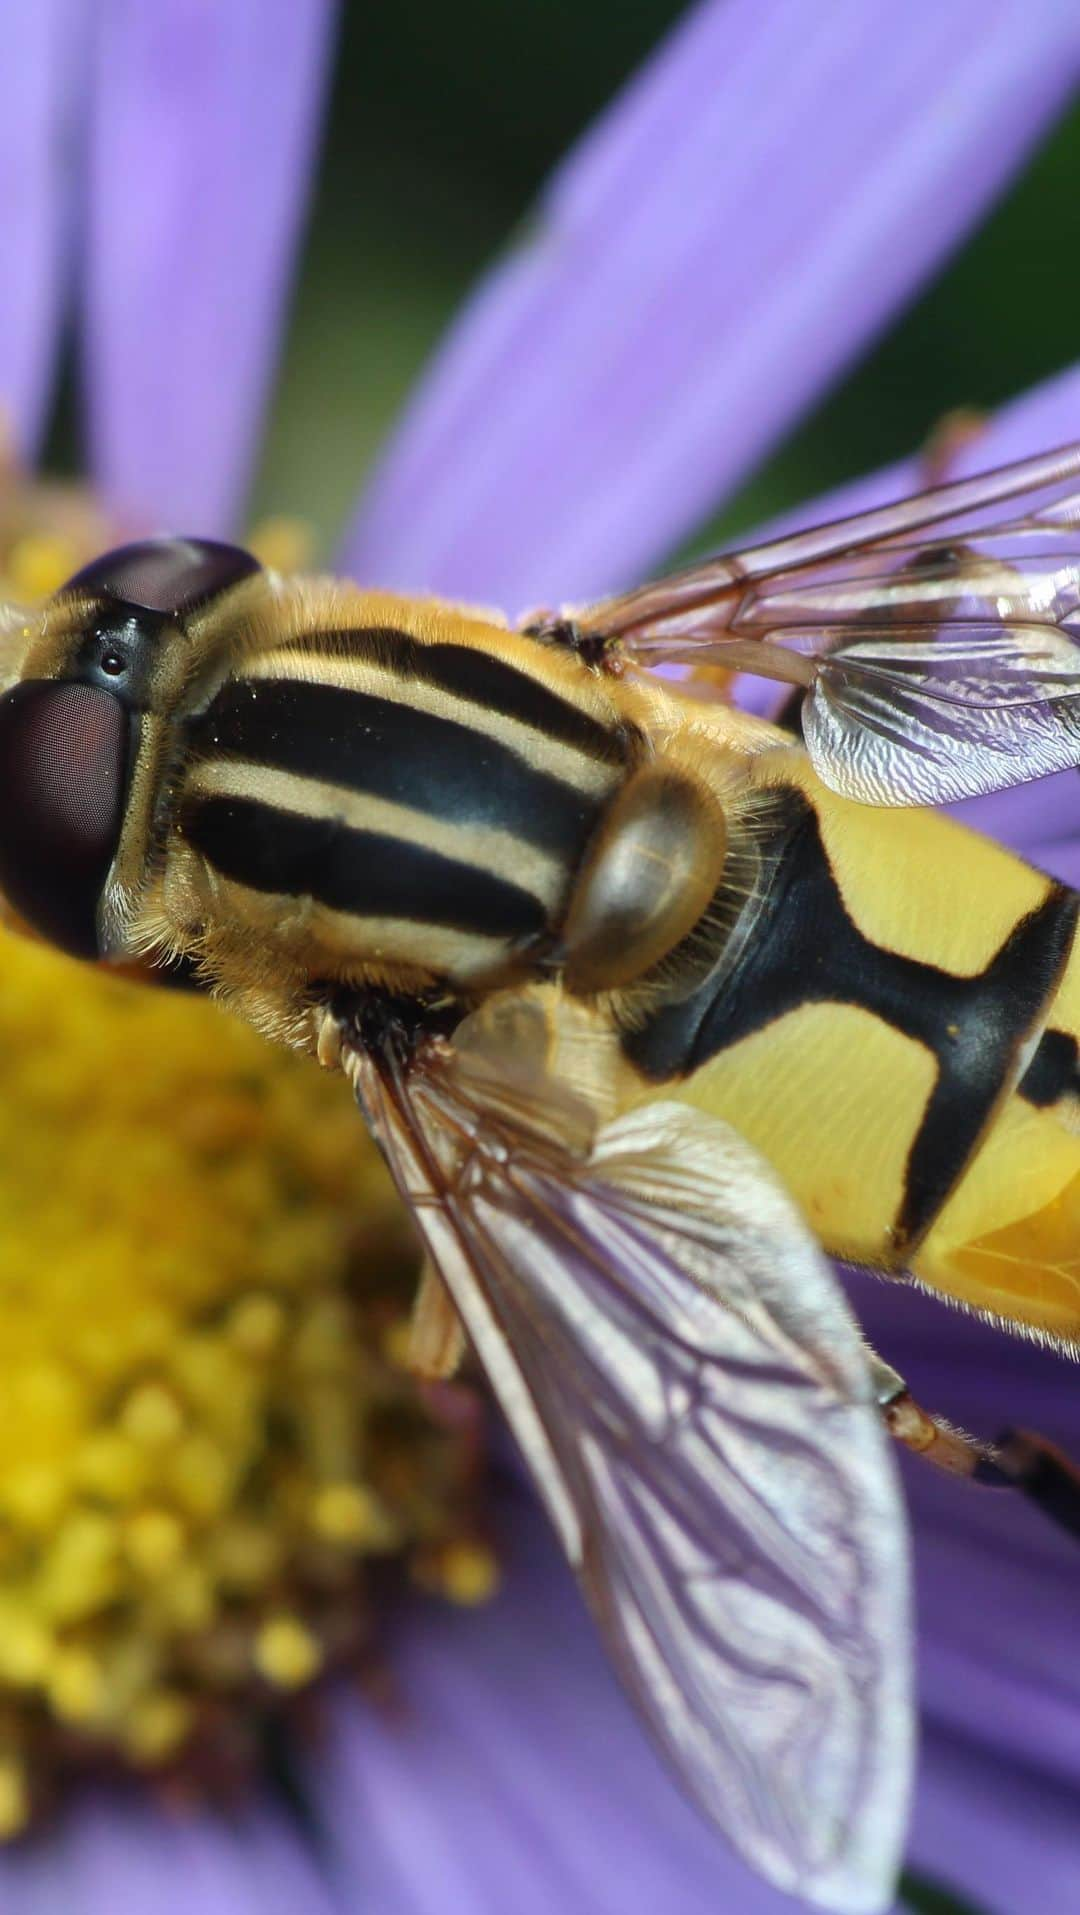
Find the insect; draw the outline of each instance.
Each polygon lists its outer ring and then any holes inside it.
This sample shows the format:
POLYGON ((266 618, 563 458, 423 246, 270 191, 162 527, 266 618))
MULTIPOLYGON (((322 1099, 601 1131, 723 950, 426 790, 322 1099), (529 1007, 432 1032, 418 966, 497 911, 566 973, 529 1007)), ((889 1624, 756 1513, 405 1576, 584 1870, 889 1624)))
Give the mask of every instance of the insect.
POLYGON ((0 883, 15 914, 78 957, 188 968, 264 1031, 344 1069, 417 1223, 427 1257, 413 1330, 418 1368, 450 1369, 467 1332, 512 1426, 627 1687, 691 1795, 771 1881, 838 1910, 878 1909, 890 1902, 906 1815, 911 1727, 906 1533, 886 1429, 952 1469, 1017 1482, 1075 1526, 1080 1502, 1069 1467, 1033 1438, 995 1452, 930 1417, 861 1337, 824 1253, 918 1280, 1000 1321, 1075 1348, 1080 1332, 1074 1248, 1080 1223, 1080 896, 923 806, 1080 764, 1080 448, 1075 447, 685 571, 603 604, 510 629, 491 616, 324 580, 282 581, 238 549, 200 540, 148 540, 95 560, 33 617, 10 610, 0 720, 0 883), (676 662, 760 673, 802 694, 802 739, 649 671, 676 662))

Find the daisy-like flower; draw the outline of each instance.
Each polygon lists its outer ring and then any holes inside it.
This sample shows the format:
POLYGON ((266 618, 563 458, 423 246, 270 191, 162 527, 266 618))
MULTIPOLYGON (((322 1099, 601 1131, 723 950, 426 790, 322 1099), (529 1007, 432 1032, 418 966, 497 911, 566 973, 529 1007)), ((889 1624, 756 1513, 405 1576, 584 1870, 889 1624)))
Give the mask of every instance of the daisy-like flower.
MULTIPOLYGON (((897 16, 889 0, 838 0, 812 17, 792 0, 720 0, 696 9, 569 158, 522 244, 485 281, 423 385, 348 535, 341 564, 367 581, 519 606, 588 596, 641 577, 730 489, 970 228, 1071 95, 1080 59, 1078 17, 1063 0, 962 0, 897 16)), ((506 1586, 494 1603, 465 1614, 423 1597, 397 1603, 381 1637, 393 1701, 331 1688, 321 1740, 290 1746, 287 1790, 257 1795, 225 1819, 203 1810, 171 1821, 145 1797, 95 1795, 0 1862, 0 1906, 261 1911, 449 1915, 783 1910, 792 1904, 748 1875, 675 1795, 618 1694, 542 1519, 511 1473, 493 1503, 506 1586)), ((7 292, 0 304, 0 391, 28 459, 40 435, 65 292, 81 346, 90 468, 109 507, 141 525, 233 530, 270 369, 327 56, 328 10, 310 0, 154 0, 61 6, 60 0, 11 0, 0 20, 21 125, 0 150, 7 292)), ((1080 1896, 1080 1789, 1073 1552, 1032 1511, 911 1473, 919 1593, 924 1739, 912 1840, 913 1864, 1001 1915, 1071 1906, 1080 1896)), ((854 1279, 859 1314, 923 1399, 978 1431, 1025 1419, 1080 1450, 1075 1372, 1065 1362, 886 1285, 854 1279)), ((101 982, 67 968, 68 1045, 44 1067, 49 994, 25 990, 28 1059, 4 1073, 12 1124, 32 1129, 29 1091, 43 1070, 54 1097, 36 1121, 60 1163, 91 1099, 86 1044, 101 982)), ((219 1253, 189 1246, 192 1212, 217 1200, 185 1159, 176 1215, 148 1216, 142 1174, 109 1176, 106 1211, 127 1244, 84 1276, 135 1309, 138 1232, 159 1228, 182 1295, 219 1253)), ((1072 778, 982 803, 976 819, 1074 882, 1080 879, 1080 805, 1072 778)), ((239 1159, 250 1217, 282 1200, 266 1161, 303 1163, 300 1084, 285 1092, 271 1068, 258 1119, 212 1116, 255 1128, 239 1159)), ((1080 435, 1080 376, 1068 375, 1003 415, 969 456, 985 465, 1080 435)), ((186 1135, 185 1058, 176 1055, 169 1111, 118 1083, 98 1103, 103 1174, 151 1124, 186 1135)), ((321 1645, 292 1565, 289 1600, 253 1626, 296 1625, 270 1638, 279 1678, 321 1645)), ((68 1274, 60 1302, 75 1311, 78 1264, 68 1243, 50 1265, 46 1192, 32 1208, 42 1267, 68 1274)), ((348 1207, 334 1188, 300 1208, 329 1260, 348 1207)), ((214 1326, 231 1324, 268 1251, 257 1233, 243 1248, 242 1296, 215 1293, 214 1326)), ((176 1010, 153 1008, 163 1025, 126 1054, 157 1061, 176 1010)), ((863 498, 917 487, 916 466, 869 482, 863 498)), ((431 1480, 454 1478, 457 1438, 444 1431, 431 1480)), ((9 1196, 12 1229, 27 1230, 26 1189, 42 1163, 9 1196)), ((452 1496, 424 1520, 450 1535, 460 1514, 452 1496)), ((198 1313, 168 1330, 197 1342, 198 1313)), ((250 1512, 228 1505, 221 1534, 250 1512)), ((286 1283, 312 1268, 309 1244, 286 1283)), ((316 1150, 308 1186, 328 1176, 316 1150)))

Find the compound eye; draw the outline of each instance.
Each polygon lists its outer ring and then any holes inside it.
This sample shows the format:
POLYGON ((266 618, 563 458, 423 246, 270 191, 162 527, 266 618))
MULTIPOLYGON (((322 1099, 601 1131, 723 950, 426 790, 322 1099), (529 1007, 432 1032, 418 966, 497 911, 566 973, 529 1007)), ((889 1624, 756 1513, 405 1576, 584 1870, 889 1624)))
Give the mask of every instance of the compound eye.
POLYGON ((260 570, 259 562, 241 548, 209 540, 162 538, 129 544, 97 558, 70 579, 64 589, 120 602, 133 610, 178 618, 260 570))
POLYGON ((0 697, 0 888, 15 910, 41 935, 73 956, 92 957, 99 955, 96 923, 99 899, 120 838, 128 756, 128 715, 118 699, 100 687, 79 682, 28 681, 0 697))

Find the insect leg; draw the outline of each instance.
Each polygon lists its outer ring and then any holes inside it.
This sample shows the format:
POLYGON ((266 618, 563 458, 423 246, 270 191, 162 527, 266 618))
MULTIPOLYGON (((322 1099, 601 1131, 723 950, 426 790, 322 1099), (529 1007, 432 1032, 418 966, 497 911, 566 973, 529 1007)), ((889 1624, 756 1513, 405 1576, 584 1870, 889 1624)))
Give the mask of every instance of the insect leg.
POLYGON ((914 1400, 902 1376, 868 1347, 872 1379, 887 1429, 896 1440, 938 1467, 988 1487, 1017 1489, 1065 1531, 1080 1538, 1080 1470, 1057 1446, 1034 1432, 1008 1430, 994 1443, 983 1442, 964 1433, 926 1410, 914 1400))
POLYGON ((886 1428, 897 1441, 948 1473, 986 1481, 985 1471, 993 1466, 993 1449, 924 1409, 912 1396, 903 1377, 868 1347, 873 1384, 886 1428))
POLYGON ((1005 1432, 993 1447, 993 1469, 1011 1485, 1020 1490, 1061 1527, 1080 1538, 1080 1468, 1058 1447, 1037 1433, 1011 1430, 1005 1432))

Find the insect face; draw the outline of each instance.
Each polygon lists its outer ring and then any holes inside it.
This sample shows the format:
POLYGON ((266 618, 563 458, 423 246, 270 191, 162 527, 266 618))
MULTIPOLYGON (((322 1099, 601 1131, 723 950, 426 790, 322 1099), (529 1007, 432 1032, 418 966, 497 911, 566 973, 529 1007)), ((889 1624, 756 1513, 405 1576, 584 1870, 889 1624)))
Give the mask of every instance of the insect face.
POLYGON ((104 908, 133 814, 132 794, 142 788, 134 813, 146 816, 152 780, 160 775, 165 724, 207 662, 206 609, 261 574, 255 559, 236 548, 205 541, 157 540, 126 546, 93 562, 73 577, 51 603, 24 656, 20 681, 0 699, 0 801, 9 824, 0 847, 0 885, 15 910, 38 932, 74 956, 101 957, 110 950, 104 908))

